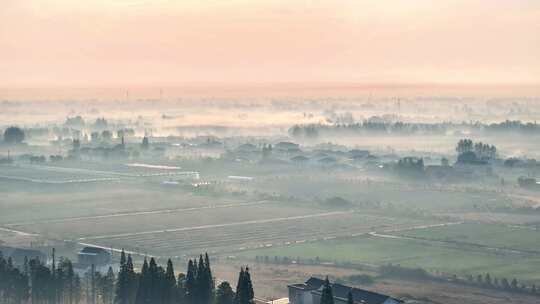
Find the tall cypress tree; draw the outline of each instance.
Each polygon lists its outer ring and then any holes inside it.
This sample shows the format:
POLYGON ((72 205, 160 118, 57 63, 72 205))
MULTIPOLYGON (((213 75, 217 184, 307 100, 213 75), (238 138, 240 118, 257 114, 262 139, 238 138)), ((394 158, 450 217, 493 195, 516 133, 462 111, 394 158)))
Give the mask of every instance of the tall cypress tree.
POLYGON ((172 304, 176 302, 176 296, 175 298, 176 288, 176 280, 174 272, 173 264, 170 258, 167 262, 167 267, 165 273, 164 283, 163 290, 163 303, 166 304, 172 304))
POLYGON ((137 290, 135 304, 150 304, 151 302, 150 296, 151 280, 149 270, 149 266, 146 258, 145 257, 139 278, 139 285, 137 290))
POLYGON ((162 285, 164 274, 164 272, 162 268, 158 266, 154 258, 151 258, 149 265, 149 288, 148 293, 149 303, 156 304, 160 304, 162 301, 162 285))
POLYGON ((208 253, 205 253, 205 267, 206 271, 207 283, 208 284, 211 296, 213 299, 215 289, 215 285, 211 269, 210 262, 209 258, 208 253))
POLYGON ((196 303, 199 304, 207 304, 207 292, 206 279, 206 274, 205 265, 202 254, 199 256, 198 269, 197 267, 196 289, 196 303))
POLYGON ((253 302, 254 296, 253 284, 252 283, 250 274, 249 269, 249 267, 246 267, 245 272, 245 283, 246 293, 248 298, 248 302, 251 303, 253 302))
POLYGON ((120 270, 118 274, 117 282, 115 292, 115 303, 120 304, 130 304, 135 303, 137 293, 138 285, 138 279, 136 274, 134 270, 132 259, 130 255, 126 256, 124 250, 122 250, 120 262, 120 270))
POLYGON ((196 266, 194 262, 190 259, 188 262, 188 270, 187 270, 185 286, 186 292, 186 299, 188 304, 195 304, 196 294, 196 278, 196 266))
POLYGON ((137 293, 139 283, 138 280, 138 275, 135 273, 134 268, 133 262, 130 254, 128 254, 126 265, 127 271, 128 269, 129 287, 130 287, 128 291, 128 303, 135 303, 136 295, 136 291, 137 293))
POLYGON ((130 283, 130 276, 128 267, 125 253, 123 249, 122 249, 120 261, 120 269, 118 275, 116 287, 115 292, 115 302, 118 304, 126 304, 130 303, 129 300, 129 288, 131 288, 130 283))
POLYGON ((242 298, 243 298, 245 293, 243 288, 244 276, 244 269, 245 268, 241 267, 238 278, 236 289, 235 298, 234 300, 235 304, 239 304, 242 303, 242 298))
POLYGON ((325 282, 324 281, 321 297, 320 304, 334 304, 334 300, 333 295, 332 288, 329 281, 328 277, 326 277, 325 282))
POLYGON ((235 300, 235 304, 252 304, 254 297, 254 293, 248 266, 245 270, 242 266, 241 268, 238 280, 236 291, 235 300))

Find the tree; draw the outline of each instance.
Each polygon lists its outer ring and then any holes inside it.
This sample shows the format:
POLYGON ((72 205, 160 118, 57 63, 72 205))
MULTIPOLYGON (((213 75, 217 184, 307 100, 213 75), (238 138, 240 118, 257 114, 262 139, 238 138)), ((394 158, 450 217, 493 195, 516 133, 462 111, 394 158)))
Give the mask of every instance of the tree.
POLYGON ((149 147, 149 140, 147 136, 144 136, 142 140, 141 147, 143 150, 147 150, 149 147))
POLYGON ((149 265, 145 257, 139 278, 139 284, 136 295, 136 299, 135 304, 150 304, 152 299, 150 297, 150 288, 151 280, 149 270, 149 265))
POLYGON ((516 278, 515 278, 511 281, 510 286, 511 284, 511 289, 516 290, 518 289, 518 283, 516 278))
POLYGON ((347 304, 354 304, 353 294, 352 293, 352 289, 350 290, 349 291, 347 295, 347 304))
POLYGON ((510 285, 507 279, 505 278, 504 277, 501 281, 501 284, 502 288, 506 290, 510 289, 510 285))
POLYGON ((176 290, 175 288, 177 283, 176 280, 172 261, 170 258, 167 262, 167 267, 165 273, 164 283, 163 290, 163 303, 166 304, 172 304, 176 302, 176 290))
POLYGON ((467 152, 471 152, 473 149, 473 141, 469 139, 460 139, 456 147, 456 151, 460 154, 467 152))
POLYGON ((130 304, 135 302, 136 292, 138 288, 137 277, 134 271, 132 260, 129 254, 127 258, 123 249, 121 253, 120 264, 120 270, 118 274, 117 282, 115 292, 115 302, 118 304, 130 304))
POLYGON ((216 304, 233 304, 234 299, 235 295, 229 283, 230 282, 225 281, 218 285, 216 293, 216 304))
POLYGON ((4 141, 9 144, 18 144, 24 141, 25 137, 25 135, 24 131, 20 128, 15 126, 12 126, 7 128, 4 132, 4 141))
POLYGON ((101 295, 102 295, 103 300, 103 304, 112 304, 114 299, 114 290, 115 276, 112 267, 109 267, 106 275, 102 277, 99 283, 98 283, 101 295))
POLYGON ((328 277, 327 276, 324 282, 321 297, 320 304, 334 304, 334 300, 333 295, 332 288, 329 281, 328 277))
POLYGON ((102 131, 101 136, 103 140, 104 141, 108 142, 111 141, 112 137, 112 135, 111 131, 107 130, 103 130, 105 131, 102 131))
POLYGON ((244 269, 242 266, 239 276, 236 290, 235 301, 236 304, 252 304, 254 297, 254 293, 250 275, 248 266, 244 269))
POLYGON ((204 257, 200 254, 198 266, 196 283, 197 287, 197 294, 198 302, 202 304, 210 304, 213 302, 214 292, 214 285, 211 271, 210 266, 209 258, 206 253, 204 257))
POLYGON ((480 275, 477 275, 477 280, 476 280, 478 284, 483 284, 483 280, 482 275, 478 274, 480 275))
POLYGON ((185 282, 186 296, 186 297, 188 304, 193 304, 195 303, 197 291, 196 290, 196 278, 197 274, 196 261, 195 263, 190 259, 188 262, 188 268, 185 282))

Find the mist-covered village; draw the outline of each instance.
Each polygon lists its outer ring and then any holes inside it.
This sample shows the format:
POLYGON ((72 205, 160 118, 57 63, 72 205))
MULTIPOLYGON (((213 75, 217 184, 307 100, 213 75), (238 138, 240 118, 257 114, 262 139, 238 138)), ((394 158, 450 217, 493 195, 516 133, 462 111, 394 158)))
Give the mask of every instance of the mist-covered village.
POLYGON ((277 97, 273 99, 238 98, 173 100, 160 90, 161 98, 83 100, 54 100, 24 99, 2 100, 0 159, 0 283, 0 295, 4 303, 125 303, 245 304, 257 302, 282 304, 381 303, 510 303, 536 303, 540 261, 538 226, 540 222, 538 143, 540 127, 533 118, 540 114, 538 100, 526 97, 470 97, 424 96, 390 97, 363 92, 338 99, 277 97))

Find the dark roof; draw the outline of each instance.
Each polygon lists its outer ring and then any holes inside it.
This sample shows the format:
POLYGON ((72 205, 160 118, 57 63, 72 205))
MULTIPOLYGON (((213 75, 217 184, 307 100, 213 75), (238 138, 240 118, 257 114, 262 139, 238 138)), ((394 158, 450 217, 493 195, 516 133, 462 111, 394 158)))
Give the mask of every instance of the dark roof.
POLYGON ((323 285, 325 281, 322 279, 314 277, 311 277, 304 283, 308 286, 314 289, 318 289, 323 285))
POLYGON ((80 252, 80 253, 85 254, 102 254, 104 253, 106 254, 110 253, 106 250, 102 248, 92 247, 84 247, 80 252))
MULTIPOLYGON (((353 292, 352 293, 353 297, 355 303, 378 304, 382 304, 391 297, 390 296, 377 293, 357 288, 354 288, 340 284, 335 283, 331 284, 332 288, 333 295, 335 298, 339 298, 345 300, 347 299, 349 291, 353 292)), ((318 286, 313 292, 319 294, 322 292, 322 285, 324 284, 324 280, 311 277, 306 283, 306 285, 311 286, 318 286)), ((403 302, 397 299, 391 298, 398 302, 403 302)))

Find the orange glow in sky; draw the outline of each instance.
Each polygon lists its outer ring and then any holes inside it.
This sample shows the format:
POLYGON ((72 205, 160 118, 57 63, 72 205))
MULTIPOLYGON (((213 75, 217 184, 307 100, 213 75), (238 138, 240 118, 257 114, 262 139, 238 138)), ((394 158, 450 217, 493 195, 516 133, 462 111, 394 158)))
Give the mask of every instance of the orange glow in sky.
POLYGON ((540 83, 540 0, 493 1, 489 0, 396 0, 392 1, 374 0, 145 0, 1 0, 0 5, 0 86, 166 84, 193 82, 346 82, 373 83, 377 82, 478 83, 540 83))

